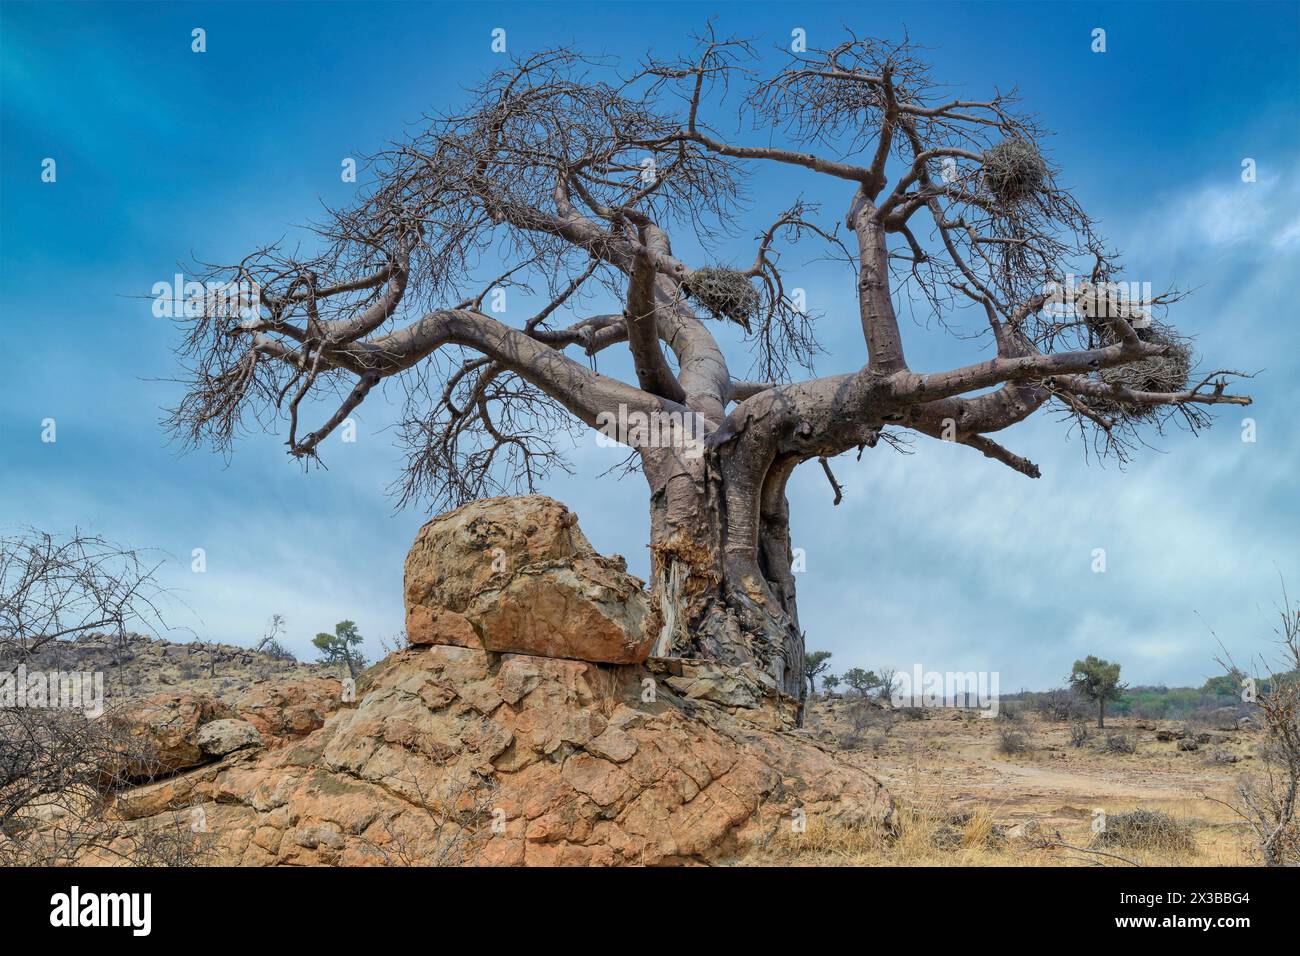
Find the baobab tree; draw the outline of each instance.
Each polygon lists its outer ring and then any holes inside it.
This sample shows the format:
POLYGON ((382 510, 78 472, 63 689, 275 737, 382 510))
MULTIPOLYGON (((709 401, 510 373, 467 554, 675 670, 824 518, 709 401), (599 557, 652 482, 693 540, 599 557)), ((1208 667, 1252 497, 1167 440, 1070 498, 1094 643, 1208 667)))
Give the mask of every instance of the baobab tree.
POLYGON ((817 461, 841 497, 829 460, 922 435, 955 442, 1032 478, 1038 467, 989 437, 1038 412, 1057 412, 1100 453, 1127 456, 1147 428, 1206 424, 1206 405, 1250 402, 1228 392, 1233 370, 1194 372, 1190 345, 1163 320, 1179 293, 1125 293, 1119 263, 1042 151, 1043 130, 1005 94, 968 100, 941 95, 913 46, 847 36, 833 48, 794 53, 767 68, 749 43, 707 33, 686 57, 620 65, 556 49, 516 61, 469 92, 468 102, 368 160, 369 183, 354 204, 326 215, 309 255, 269 245, 233 265, 202 267, 209 289, 254 289, 256 296, 209 294, 181 320, 188 392, 168 420, 185 440, 221 448, 248 425, 286 426, 289 455, 310 464, 324 441, 383 382, 405 395, 400 431, 408 459, 396 496, 444 507, 487 494, 526 488, 564 461, 558 428, 611 428, 650 488, 651 585, 662 620, 657 653, 752 664, 790 695, 802 695, 805 651, 795 603, 786 486, 797 465, 817 461), (803 245, 844 259, 845 281, 854 283, 863 354, 855 372, 815 376, 818 325, 846 319, 808 310, 782 274, 779 250, 803 245), (843 207, 828 214, 794 198, 749 223, 746 179, 763 166, 785 167, 789 182, 821 176, 843 186, 843 207), (905 344, 935 328, 978 338, 989 353, 956 368, 918 372, 909 365, 905 344), (483 308, 491 290, 527 283, 546 304, 528 319, 507 324, 483 308), (673 253, 687 235, 708 250, 751 228, 753 234, 725 260, 687 262, 673 253), (718 327, 733 322, 751 351, 752 367, 741 374, 722 350, 718 327), (601 352, 626 348, 636 373, 625 381, 595 370, 601 352), (338 407, 308 432, 304 398, 336 393, 338 407), (606 314, 584 314, 594 291, 623 306, 606 314))

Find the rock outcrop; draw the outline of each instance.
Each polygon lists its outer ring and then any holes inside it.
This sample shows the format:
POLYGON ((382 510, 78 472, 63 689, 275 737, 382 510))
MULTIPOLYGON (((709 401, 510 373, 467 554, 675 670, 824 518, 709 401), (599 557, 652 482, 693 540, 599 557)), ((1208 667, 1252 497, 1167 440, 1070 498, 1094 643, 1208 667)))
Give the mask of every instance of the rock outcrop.
POLYGON ((540 495, 479 500, 429 521, 420 531, 405 563, 406 632, 411 643, 452 645, 504 653, 516 653, 619 664, 639 663, 645 660, 656 636, 647 625, 650 605, 641 581, 627 573, 623 558, 598 555, 577 526, 576 516, 560 503, 540 495))
POLYGON ((291 679, 261 684, 231 705, 211 696, 187 692, 157 694, 105 715, 121 734, 121 766, 111 769, 130 779, 157 780, 199 766, 241 749, 283 746, 323 726, 326 716, 341 705, 342 682, 321 677, 302 680, 291 679))
MULTIPOLYGON (((810 817, 841 827, 890 827, 893 810, 889 797, 870 773, 793 727, 797 702, 780 696, 752 672, 703 661, 645 658, 647 610, 639 581, 626 575, 621 561, 596 555, 566 508, 548 499, 532 496, 475 503, 425 525, 406 563, 406 592, 413 645, 390 655, 358 677, 355 702, 340 702, 337 682, 282 681, 261 685, 228 712, 185 723, 196 752, 212 762, 189 770, 191 752, 170 764, 184 772, 121 795, 115 809, 125 827, 163 827, 180 812, 202 806, 206 862, 233 865, 648 865, 728 862, 810 817), (521 645, 532 653, 506 653, 496 649, 521 645)), ((207 713, 198 701, 173 711, 207 713)))
POLYGON ((260 683, 234 702, 233 708, 237 715, 252 724, 264 738, 268 747, 276 747, 295 740, 323 726, 327 716, 340 706, 343 686, 340 680, 332 678, 313 677, 260 683))
POLYGON ((689 700, 663 677, 636 666, 616 666, 432 645, 396 652, 361 676, 357 702, 329 716, 324 727, 277 751, 236 751, 213 769, 192 771, 182 783, 162 783, 122 797, 123 817, 163 825, 177 810, 202 804, 213 845, 211 862, 235 865, 334 865, 471 864, 476 865, 652 865, 726 861, 796 820, 795 810, 845 826, 887 825, 891 801, 874 778, 798 734, 771 728, 783 720, 769 705, 729 707, 704 695, 689 700))
POLYGON ((27 661, 28 670, 98 672, 104 675, 104 689, 110 705, 126 698, 141 699, 159 694, 190 693, 221 699, 228 705, 261 681, 293 679, 308 681, 337 673, 337 669, 319 663, 299 662, 290 657, 211 641, 177 643, 131 632, 121 636, 91 632, 67 640, 47 641, 27 661))

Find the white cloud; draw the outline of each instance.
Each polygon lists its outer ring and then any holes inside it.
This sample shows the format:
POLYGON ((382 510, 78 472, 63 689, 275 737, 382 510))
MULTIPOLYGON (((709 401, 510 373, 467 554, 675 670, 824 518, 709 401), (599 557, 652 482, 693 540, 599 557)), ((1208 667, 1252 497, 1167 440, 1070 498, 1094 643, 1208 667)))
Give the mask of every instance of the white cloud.
POLYGON ((1213 670, 1214 642, 1206 622, 1213 622, 1230 647, 1257 649, 1263 637, 1252 608, 1275 598, 1278 569, 1296 580, 1296 517, 1270 508, 1269 502, 1285 500, 1296 452, 1291 441, 1243 445, 1232 427, 1210 432, 1198 440, 1171 439, 1167 454, 1148 453, 1126 470, 1086 465, 1051 422, 1036 422, 1005 433, 1007 444, 1041 463, 1045 478, 1032 482, 963 448, 922 439, 912 457, 877 449, 855 465, 848 456, 835 463, 847 497, 833 510, 819 470, 800 471, 791 491, 796 543, 808 550, 808 572, 799 578, 801 620, 814 647, 832 650, 836 667, 922 664, 942 670, 978 667, 1001 672, 1004 687, 1058 685, 1074 659, 1090 652, 1122 661, 1128 680, 1143 683, 1198 683, 1213 670), (1106 548, 1107 571, 1092 573, 1092 550, 1106 548))
POLYGON ((1272 242, 1274 248, 1286 249, 1300 244, 1300 217, 1283 226, 1274 236, 1272 242))
POLYGON ((1295 210, 1300 207, 1300 184, 1295 176, 1271 176, 1247 184, 1234 177, 1224 182, 1204 183, 1185 192, 1171 194, 1147 211, 1131 234, 1132 248, 1148 253, 1155 251, 1197 253, 1206 247, 1229 248, 1240 254, 1265 254, 1271 249, 1290 249, 1300 240, 1300 221, 1295 219, 1295 210))

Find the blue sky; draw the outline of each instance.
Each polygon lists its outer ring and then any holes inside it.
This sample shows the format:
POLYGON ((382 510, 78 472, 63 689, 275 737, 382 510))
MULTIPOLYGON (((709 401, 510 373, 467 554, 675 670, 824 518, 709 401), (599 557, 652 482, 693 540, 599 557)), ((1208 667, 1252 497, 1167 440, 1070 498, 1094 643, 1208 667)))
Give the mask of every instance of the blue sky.
MULTIPOLYGON (((1085 463, 1080 445, 1052 420, 1038 417, 1004 434, 1008 446, 1039 463, 1044 478, 1034 483, 965 449, 921 439, 909 457, 882 448, 836 465, 847 496, 837 509, 816 464, 798 471, 790 489, 795 544, 807 553, 797 584, 809 646, 833 651, 833 671, 852 666, 1000 671, 1003 689, 1056 685, 1084 653, 1119 659, 1130 682, 1198 683, 1215 671, 1212 628, 1240 656, 1262 651, 1280 573, 1300 592, 1297 395, 1300 354, 1294 282, 1300 257, 1300 18, 1296 4, 853 4, 15 4, 0 6, 3 118, 0 127, 0 318, 6 330, 0 416, 0 526, 87 530, 174 556, 163 573, 180 598, 168 619, 212 639, 249 642, 275 612, 288 617, 290 647, 305 655, 311 635, 345 617, 357 620, 373 654, 402 627, 401 561, 425 513, 397 512, 384 490, 398 471, 388 408, 373 399, 360 411, 357 443, 330 447, 326 470, 305 474, 283 454, 283 436, 250 436, 228 461, 204 451, 180 455, 157 423, 175 397, 172 327, 151 315, 148 291, 193 257, 229 261, 313 218, 322 203, 345 203, 356 187, 339 181, 340 159, 377 151, 432 110, 455 108, 463 87, 503 63, 489 48, 492 28, 505 28, 511 54, 566 44, 623 61, 684 51, 714 12, 719 32, 747 35, 766 51, 803 27, 814 45, 832 43, 841 30, 911 39, 929 48, 935 75, 963 94, 1018 87, 1025 106, 1055 131, 1051 156, 1138 278, 1197 289, 1170 317, 1214 364, 1258 371, 1252 409, 1230 409, 1199 439, 1173 432, 1126 469, 1085 463), (207 30, 207 53, 190 52, 192 28, 207 30), (1093 28, 1107 30, 1107 53, 1090 52, 1093 28), (191 574, 189 555, 205 548, 207 573, 191 574), (1258 182, 1240 181, 1244 157, 1257 160, 1258 182), (57 420, 57 443, 41 442, 42 419, 57 420), (1107 573, 1091 573, 1092 551, 1107 549, 1107 573), (57 183, 41 182, 43 158, 57 160, 57 183), (1257 442, 1241 441, 1244 416, 1256 420, 1257 442)), ((597 548, 626 555, 634 572, 646 574, 647 505, 643 481, 595 478, 622 457, 586 439, 573 453, 578 473, 540 488, 572 505, 597 548)), ((819 374, 856 368, 864 359, 850 277, 809 250, 788 251, 783 263, 827 316, 819 374)), ((843 214, 843 186, 783 168, 754 177, 748 219, 717 257, 751 258, 751 236, 798 195, 825 202, 828 222, 843 214)), ((910 324, 903 330, 912 367, 933 370, 979 357, 979 346, 910 324)), ((703 254, 684 241, 675 250, 695 266, 703 254)), ((509 318, 531 315, 528 301, 515 299, 509 318)))

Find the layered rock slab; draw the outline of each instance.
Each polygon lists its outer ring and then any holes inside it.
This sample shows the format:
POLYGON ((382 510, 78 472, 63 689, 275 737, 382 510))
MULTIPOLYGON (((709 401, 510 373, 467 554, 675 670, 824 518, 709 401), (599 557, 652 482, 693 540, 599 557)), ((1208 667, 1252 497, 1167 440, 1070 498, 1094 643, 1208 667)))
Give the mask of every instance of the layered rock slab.
POLYGON ((575 515, 558 501, 539 495, 478 500, 434 519, 422 527, 408 555, 404 571, 407 638, 415 645, 451 645, 483 650, 619 664, 644 662, 655 639, 643 582, 628 573, 623 558, 598 555, 578 527, 575 515))

